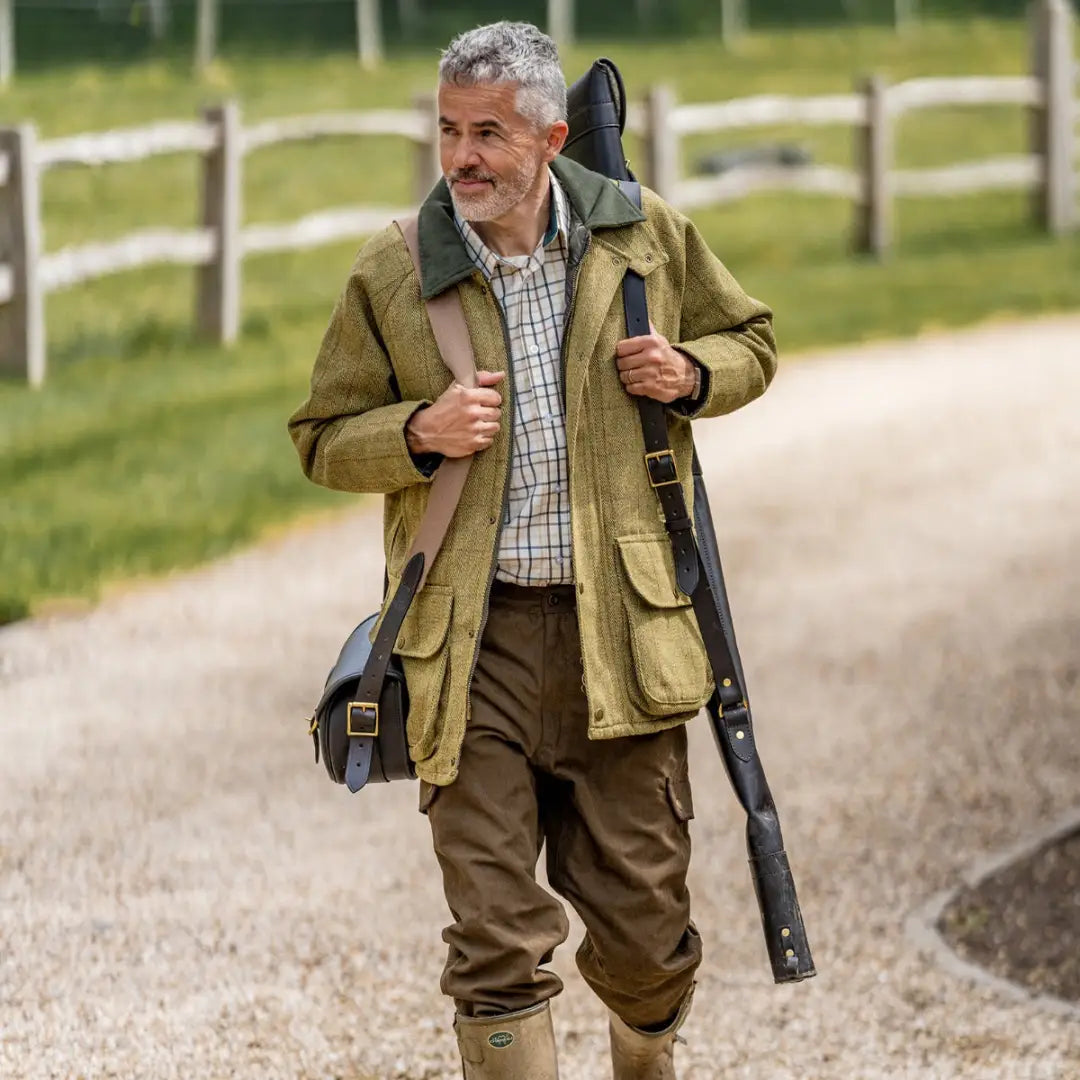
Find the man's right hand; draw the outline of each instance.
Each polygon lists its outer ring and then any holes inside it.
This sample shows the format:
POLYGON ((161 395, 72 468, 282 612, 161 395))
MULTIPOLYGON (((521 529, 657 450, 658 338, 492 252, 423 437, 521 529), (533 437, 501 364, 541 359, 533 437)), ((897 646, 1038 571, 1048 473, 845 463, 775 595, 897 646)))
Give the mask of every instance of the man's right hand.
POLYGON ((502 397, 493 387, 505 378, 504 372, 477 371, 478 387, 472 390, 455 381, 431 406, 421 409, 412 416, 405 431, 408 448, 413 454, 438 453, 450 458, 461 458, 490 447, 500 428, 502 397))

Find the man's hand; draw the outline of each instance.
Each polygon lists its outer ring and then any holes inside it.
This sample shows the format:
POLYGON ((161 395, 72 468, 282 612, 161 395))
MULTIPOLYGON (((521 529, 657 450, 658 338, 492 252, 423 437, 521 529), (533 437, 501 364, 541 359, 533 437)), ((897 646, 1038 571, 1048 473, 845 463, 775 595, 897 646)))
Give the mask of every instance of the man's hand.
POLYGON ((461 458, 490 447, 500 427, 502 396, 493 387, 505 378, 505 373, 478 371, 478 388, 470 389, 455 381, 430 407, 417 411, 406 426, 405 434, 408 447, 413 454, 439 453, 449 458, 461 458))
POLYGON ((667 404, 691 394, 695 383, 694 362, 687 356, 672 347, 650 322, 650 335, 621 340, 616 349, 617 365, 621 380, 629 395, 646 396, 667 404))

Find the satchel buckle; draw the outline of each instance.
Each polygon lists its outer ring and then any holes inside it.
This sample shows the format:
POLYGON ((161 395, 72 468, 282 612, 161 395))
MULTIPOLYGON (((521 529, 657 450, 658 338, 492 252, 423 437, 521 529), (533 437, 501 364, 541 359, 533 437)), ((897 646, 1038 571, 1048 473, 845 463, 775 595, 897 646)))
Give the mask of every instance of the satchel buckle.
POLYGON ((679 483, 679 478, 675 459, 671 450, 663 450, 644 454, 644 459, 652 488, 679 483))
POLYGON ((352 737, 363 737, 376 738, 379 732, 379 707, 377 703, 363 702, 349 702, 347 708, 347 736, 352 737), (364 726, 360 728, 354 727, 354 714, 359 714, 358 718, 364 726))

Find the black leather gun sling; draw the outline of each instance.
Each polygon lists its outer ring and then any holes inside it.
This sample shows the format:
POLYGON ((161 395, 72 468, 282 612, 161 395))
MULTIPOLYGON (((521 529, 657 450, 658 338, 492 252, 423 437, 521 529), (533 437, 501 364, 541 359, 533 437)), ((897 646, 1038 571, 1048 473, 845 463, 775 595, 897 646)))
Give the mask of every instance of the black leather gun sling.
MULTIPOLYGON (((741 804, 748 813, 747 837, 748 853, 773 975, 776 982, 798 981, 816 974, 775 807, 755 745, 749 703, 731 617, 705 485, 696 449, 693 454, 694 518, 690 517, 668 436, 666 407, 660 402, 640 395, 637 399, 645 450, 644 465, 661 507, 672 546, 677 584, 691 600, 717 688, 707 706, 713 734, 741 804)), ((650 328, 644 278, 628 269, 622 284, 628 337, 648 335, 650 328)), ((633 180, 619 179, 620 190, 641 210, 641 186, 633 180)))

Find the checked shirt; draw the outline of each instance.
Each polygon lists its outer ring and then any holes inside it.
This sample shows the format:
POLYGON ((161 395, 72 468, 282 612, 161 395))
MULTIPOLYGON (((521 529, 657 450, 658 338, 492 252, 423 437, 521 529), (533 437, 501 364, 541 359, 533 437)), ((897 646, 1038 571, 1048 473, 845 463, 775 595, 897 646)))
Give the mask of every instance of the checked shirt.
POLYGON ((566 314, 569 212, 565 194, 551 173, 551 218, 548 230, 531 255, 501 256, 489 248, 471 225, 455 212, 455 222, 470 256, 486 278, 502 310, 508 333, 512 364, 514 400, 513 446, 508 496, 497 555, 496 576, 504 581, 531 586, 573 583, 573 577, 564 400, 561 385, 561 348, 566 314))

